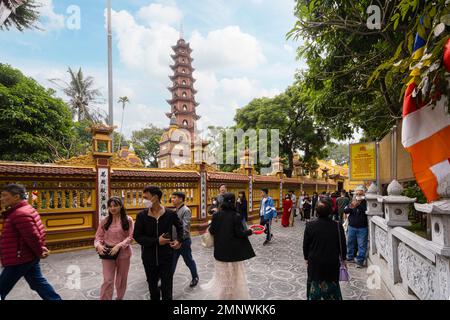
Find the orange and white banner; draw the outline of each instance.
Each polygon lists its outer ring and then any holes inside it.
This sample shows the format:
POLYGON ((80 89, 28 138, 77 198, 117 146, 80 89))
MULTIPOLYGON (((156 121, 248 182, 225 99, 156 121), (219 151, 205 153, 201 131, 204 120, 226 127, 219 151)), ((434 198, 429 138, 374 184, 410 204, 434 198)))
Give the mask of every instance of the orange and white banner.
POLYGON ((415 101, 414 95, 415 83, 409 85, 406 93, 403 110, 402 143, 412 157, 413 170, 417 182, 421 188, 429 202, 437 200, 439 196, 437 193, 438 184, 443 180, 446 175, 450 174, 450 114, 448 108, 448 98, 443 94, 440 100, 436 102, 436 105, 429 104, 425 105, 419 102, 415 101))

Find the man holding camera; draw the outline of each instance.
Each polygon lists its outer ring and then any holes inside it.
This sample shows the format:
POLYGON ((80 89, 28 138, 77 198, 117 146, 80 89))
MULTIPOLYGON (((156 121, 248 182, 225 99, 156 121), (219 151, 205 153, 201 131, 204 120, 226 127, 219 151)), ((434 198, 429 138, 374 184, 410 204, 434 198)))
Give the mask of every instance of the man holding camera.
POLYGON ((368 243, 368 220, 366 212, 367 210, 367 203, 365 199, 365 190, 364 186, 358 186, 355 190, 356 195, 350 204, 344 208, 344 212, 348 217, 349 226, 348 226, 347 257, 347 262, 354 262, 355 251, 357 251, 356 264, 357 268, 363 268, 365 265, 366 255, 368 243), (356 243, 357 249, 355 246, 356 243))

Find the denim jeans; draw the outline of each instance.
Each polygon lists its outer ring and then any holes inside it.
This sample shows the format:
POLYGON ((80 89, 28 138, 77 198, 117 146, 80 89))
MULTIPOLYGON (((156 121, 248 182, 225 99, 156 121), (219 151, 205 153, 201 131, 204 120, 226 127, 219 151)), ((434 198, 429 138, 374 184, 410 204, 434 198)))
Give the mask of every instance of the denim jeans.
POLYGON ((266 237, 266 241, 270 241, 271 239, 271 219, 266 220, 263 215, 262 217, 261 215, 260 220, 260 225, 266 226, 264 227, 267 229, 263 232, 265 232, 267 236, 266 237))
POLYGON ((368 227, 362 228, 355 228, 350 226, 348 227, 347 258, 349 260, 353 260, 355 251, 355 244, 357 244, 357 252, 356 263, 363 264, 366 258, 366 255, 368 243, 368 227))
POLYGON ((193 260, 191 246, 192 243, 190 237, 189 239, 185 239, 182 243, 181 247, 179 250, 175 250, 173 256, 173 273, 175 273, 176 268, 180 255, 182 256, 184 261, 186 265, 190 270, 192 278, 193 279, 198 277, 197 269, 195 261, 193 260))
POLYGON ((15 266, 6 266, 0 276, 0 299, 4 300, 20 279, 24 277, 32 290, 36 291, 43 300, 61 300, 61 298, 47 281, 42 274, 39 262, 39 258, 29 263, 15 266))

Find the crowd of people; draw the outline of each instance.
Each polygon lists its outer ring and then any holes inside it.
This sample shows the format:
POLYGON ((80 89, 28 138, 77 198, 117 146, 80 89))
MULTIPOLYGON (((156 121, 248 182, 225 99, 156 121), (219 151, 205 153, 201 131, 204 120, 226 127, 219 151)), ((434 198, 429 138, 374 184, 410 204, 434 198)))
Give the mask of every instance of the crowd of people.
MULTIPOLYGON (((173 278, 181 255, 191 274, 190 288, 199 284, 199 274, 192 254, 191 225, 192 214, 185 202, 185 193, 176 191, 171 195, 172 209, 161 205, 162 191, 158 186, 148 186, 143 191, 143 203, 145 208, 137 214, 135 221, 128 215, 122 199, 118 197, 111 197, 108 201, 108 216, 100 222, 93 244, 102 263, 103 281, 100 292, 100 300, 112 300, 115 289, 117 301, 123 299, 127 289, 127 280, 131 262, 133 240, 140 245, 142 263, 148 285, 151 300, 172 300, 173 278)), ((311 198, 304 190, 297 199, 293 189, 282 200, 283 206, 281 221, 282 227, 292 227, 297 216, 306 223, 303 242, 303 254, 308 268, 307 295, 309 300, 322 299, 342 299, 339 283, 340 270, 347 267, 346 263, 355 262, 357 267, 365 267, 368 239, 367 206, 364 195, 364 187, 358 187, 352 197, 345 191, 331 194, 324 192, 320 195, 315 191, 311 198)), ((49 252, 45 244, 45 231, 38 212, 28 202, 25 188, 20 185, 12 184, 3 187, 1 194, 1 204, 7 210, 2 213, 4 221, 0 239, 0 257, 3 270, 0 276, 0 299, 4 300, 19 280, 24 277, 31 289, 38 293, 42 299, 53 300, 61 299, 42 274, 39 261, 48 257, 49 252)), ((237 200, 234 193, 227 192, 227 186, 222 184, 208 211, 212 217, 207 231, 213 239, 215 266, 214 277, 201 288, 212 291, 212 297, 219 299, 250 299, 244 261, 256 256, 249 239, 254 232, 248 225, 248 206, 245 191, 238 192, 237 200)), ((276 208, 268 189, 262 188, 258 221, 265 231, 264 247, 273 241, 272 227, 274 220, 278 221, 276 208)))

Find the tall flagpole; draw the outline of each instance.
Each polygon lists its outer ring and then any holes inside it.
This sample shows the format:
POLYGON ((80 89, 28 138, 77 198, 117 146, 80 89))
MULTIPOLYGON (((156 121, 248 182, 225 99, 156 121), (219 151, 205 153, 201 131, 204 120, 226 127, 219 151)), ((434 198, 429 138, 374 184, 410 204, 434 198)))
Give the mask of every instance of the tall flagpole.
MULTIPOLYGON (((109 126, 113 127, 114 123, 113 114, 113 81, 112 58, 112 36, 111 13, 111 0, 107 0, 107 8, 108 42, 108 105, 109 109, 108 124, 109 126)), ((112 132, 112 139, 114 139, 114 135, 112 132)), ((112 141, 112 146, 114 146, 114 141, 112 141)))

